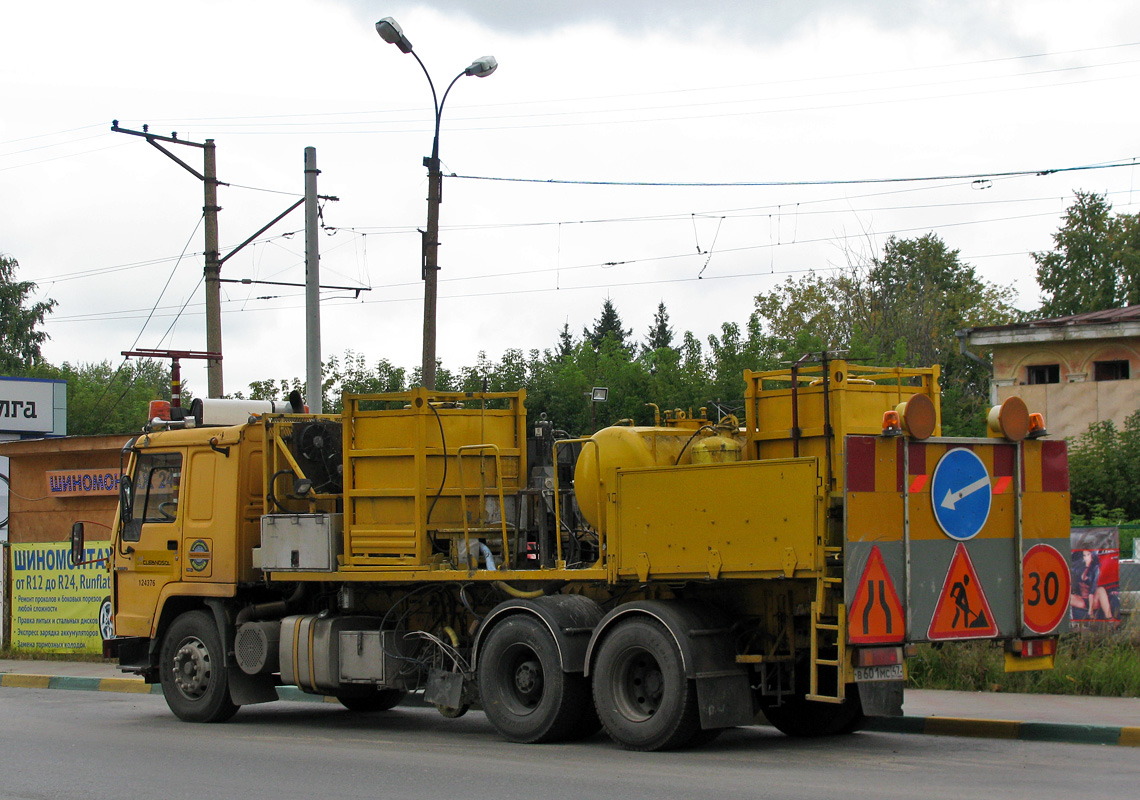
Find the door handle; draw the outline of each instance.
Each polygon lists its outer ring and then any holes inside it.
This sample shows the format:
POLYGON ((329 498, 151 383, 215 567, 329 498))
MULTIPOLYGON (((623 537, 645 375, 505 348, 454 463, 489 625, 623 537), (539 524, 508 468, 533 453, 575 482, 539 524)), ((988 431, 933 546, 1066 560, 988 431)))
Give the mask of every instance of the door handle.
POLYGON ((167 551, 178 551, 178 544, 177 540, 168 540, 167 545, 167 551))

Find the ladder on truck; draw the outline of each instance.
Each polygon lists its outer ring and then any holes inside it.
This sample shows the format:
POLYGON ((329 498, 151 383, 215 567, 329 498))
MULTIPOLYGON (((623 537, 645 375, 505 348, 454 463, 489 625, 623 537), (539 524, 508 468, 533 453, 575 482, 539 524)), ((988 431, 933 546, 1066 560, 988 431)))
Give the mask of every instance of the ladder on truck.
POLYGON ((808 700, 831 703, 842 703, 845 697, 844 673, 846 661, 846 607, 842 601, 842 547, 824 547, 825 567, 822 575, 816 580, 815 598, 811 606, 810 666, 808 700))

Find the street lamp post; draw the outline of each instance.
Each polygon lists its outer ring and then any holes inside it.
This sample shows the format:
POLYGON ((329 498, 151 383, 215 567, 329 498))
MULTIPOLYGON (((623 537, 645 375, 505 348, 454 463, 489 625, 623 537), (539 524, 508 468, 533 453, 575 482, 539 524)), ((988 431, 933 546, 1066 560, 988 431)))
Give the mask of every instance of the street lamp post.
POLYGON ((475 60, 452 80, 440 99, 427 69, 396 21, 389 16, 375 23, 376 31, 385 42, 396 45, 404 54, 412 54, 424 73, 432 92, 434 112, 434 132, 431 156, 423 160, 428 170, 428 209, 426 230, 423 235, 422 254, 423 262, 422 275, 425 285, 423 334, 422 383, 425 388, 434 389, 436 372, 436 317, 438 272, 439 206, 441 202, 442 175, 440 170, 439 151, 440 124, 444 104, 451 89, 459 79, 465 76, 487 77, 497 69, 497 62, 493 56, 485 56, 475 60))

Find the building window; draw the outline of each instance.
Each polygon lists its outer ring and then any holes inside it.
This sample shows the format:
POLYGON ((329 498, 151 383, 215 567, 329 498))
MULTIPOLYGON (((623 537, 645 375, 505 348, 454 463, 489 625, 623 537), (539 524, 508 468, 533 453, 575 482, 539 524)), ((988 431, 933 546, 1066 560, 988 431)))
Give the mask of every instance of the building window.
POLYGON ((1099 381, 1125 380, 1129 379, 1129 362, 1126 360, 1115 360, 1113 361, 1102 361, 1094 362, 1094 380, 1099 381))
POLYGON ((1059 364, 1048 364, 1046 365, 1036 365, 1027 367, 1027 384, 1031 385, 1044 384, 1054 384, 1060 382, 1059 364))

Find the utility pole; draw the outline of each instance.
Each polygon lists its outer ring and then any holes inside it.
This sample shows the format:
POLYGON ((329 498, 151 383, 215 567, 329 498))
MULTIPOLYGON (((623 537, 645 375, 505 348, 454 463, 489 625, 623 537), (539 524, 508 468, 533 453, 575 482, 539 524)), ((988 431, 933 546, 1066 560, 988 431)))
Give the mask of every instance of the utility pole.
POLYGON ((218 354, 207 358, 208 394, 209 398, 220 398, 223 393, 221 357, 222 350, 219 276, 222 260, 219 256, 217 188, 219 184, 216 174, 216 155, 214 139, 206 139, 204 144, 178 138, 177 133, 173 133, 168 137, 150 133, 146 124, 141 132, 120 128, 116 119, 112 121, 112 131, 142 137, 150 144, 203 182, 204 190, 205 263, 204 276, 206 298, 207 351, 211 354, 218 354), (200 173, 164 147, 159 142, 195 147, 204 150, 203 169, 200 173))
POLYGON ((306 383, 307 405, 312 413, 323 414, 323 401, 321 364, 319 254, 317 177, 319 173, 316 163, 316 150, 312 146, 304 149, 305 179, 306 284, 306 383))
POLYGON ((339 201, 335 196, 316 195, 316 156, 314 148, 305 148, 306 194, 224 256, 220 255, 217 192, 218 185, 229 185, 217 180, 215 144, 213 138, 200 143, 179 139, 176 132, 168 137, 150 133, 146 124, 141 131, 120 128, 117 120, 112 121, 112 131, 141 137, 200 180, 204 187, 205 266, 204 271, 207 353, 191 357, 206 357, 209 398, 221 398, 223 393, 220 283, 225 282, 294 284, 260 281, 228 281, 220 277, 220 271, 225 262, 302 204, 306 204, 306 219, 307 377, 310 387, 310 408, 321 411, 320 384, 319 290, 323 288, 342 289, 358 293, 371 290, 364 287, 320 287, 318 274, 318 200, 339 201), (197 147, 204 151, 204 165, 201 174, 162 146, 159 142, 197 147), (315 358, 315 379, 312 373, 315 358))
MULTIPOLYGON (((206 139, 204 147, 204 171, 203 175, 204 195, 205 261, 204 274, 207 352, 222 354, 220 290, 220 263, 218 221, 216 154, 214 139, 206 139)), ((221 398, 223 394, 223 383, 222 362, 220 357, 207 359, 207 372, 208 394, 209 398, 221 398)))

